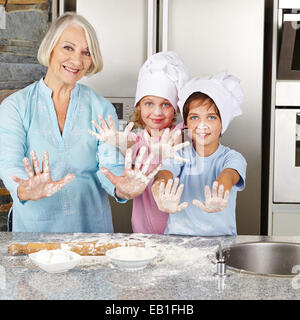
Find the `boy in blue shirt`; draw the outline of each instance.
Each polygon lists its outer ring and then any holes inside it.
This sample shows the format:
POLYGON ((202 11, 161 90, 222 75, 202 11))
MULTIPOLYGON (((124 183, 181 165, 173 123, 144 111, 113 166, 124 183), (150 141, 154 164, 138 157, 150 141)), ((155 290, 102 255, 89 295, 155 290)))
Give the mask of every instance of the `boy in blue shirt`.
POLYGON ((238 79, 224 72, 204 78, 193 78, 179 91, 179 107, 191 142, 189 146, 179 151, 181 157, 189 159, 189 162, 181 163, 174 159, 164 159, 162 167, 153 183, 152 190, 158 208, 162 211, 171 213, 164 234, 179 234, 205 236, 236 235, 236 227, 235 212, 237 191, 243 190, 245 186, 246 168, 246 161, 242 155, 236 151, 224 146, 219 143, 220 136, 224 133, 232 119, 242 113, 240 106, 243 100, 243 96, 238 79), (180 197, 186 202, 180 203, 180 197))

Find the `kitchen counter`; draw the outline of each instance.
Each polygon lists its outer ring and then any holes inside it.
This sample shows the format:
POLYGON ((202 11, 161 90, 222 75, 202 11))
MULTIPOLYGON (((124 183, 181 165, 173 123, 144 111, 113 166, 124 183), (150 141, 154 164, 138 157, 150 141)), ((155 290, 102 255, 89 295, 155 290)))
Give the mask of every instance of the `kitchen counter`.
POLYGON ((130 234, 86 234, 82 233, 68 234, 34 233, 15 233, 1 232, 0 237, 0 300, 28 300, 32 299, 45 300, 75 299, 86 300, 122 300, 175 300, 238 299, 300 299, 300 279, 297 283, 296 277, 273 277, 254 275, 227 270, 229 277, 221 278, 214 276, 217 267, 211 260, 218 248, 219 240, 224 247, 238 243, 261 240, 295 242, 300 243, 300 237, 274 237, 252 236, 222 237, 199 237, 177 236, 130 234), (14 256, 9 255, 7 251, 9 244, 13 242, 23 243, 37 241, 53 242, 58 241, 91 241, 97 240, 126 242, 131 241, 143 241, 145 245, 157 251, 158 255, 148 266, 141 270, 129 271, 122 270, 112 265, 107 256, 83 257, 79 265, 65 273, 55 274, 49 274, 35 266, 26 255, 14 256))

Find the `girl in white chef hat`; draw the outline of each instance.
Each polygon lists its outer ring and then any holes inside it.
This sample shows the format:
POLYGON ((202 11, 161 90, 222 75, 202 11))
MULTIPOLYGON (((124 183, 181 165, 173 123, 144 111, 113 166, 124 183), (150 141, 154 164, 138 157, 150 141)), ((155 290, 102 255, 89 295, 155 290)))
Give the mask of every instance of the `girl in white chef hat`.
MULTIPOLYGON (((189 73, 187 68, 177 53, 170 51, 155 53, 144 63, 139 72, 135 100, 136 109, 133 115, 133 122, 129 123, 123 132, 117 132, 112 120, 108 125, 100 115, 101 128, 95 121, 94 123, 100 133, 89 132, 103 141, 117 145, 122 153, 126 153, 125 162, 125 174, 119 178, 106 170, 102 171, 106 176, 117 188, 124 179, 131 180, 127 185, 129 190, 119 190, 119 196, 122 192, 125 198, 133 198, 132 225, 133 232, 142 233, 163 234, 165 229, 168 218, 168 213, 159 210, 152 196, 150 179, 152 181, 154 169, 160 162, 163 155, 175 158, 179 161, 186 161, 177 154, 178 150, 189 144, 189 142, 177 144, 181 130, 173 130, 175 126, 178 101, 178 90, 188 81, 189 73), (137 133, 130 132, 134 125, 144 130, 137 133), (136 156, 135 167, 131 171, 132 157, 136 156), (142 166, 143 158, 150 153, 149 157, 142 166), (136 182, 132 188, 132 181, 136 182), (134 146, 128 149, 133 142, 134 146)), ((178 124, 178 128, 182 129, 182 124, 178 124)))
POLYGON ((163 166, 157 175, 152 187, 154 198, 160 210, 170 213, 165 234, 182 234, 206 236, 229 235, 236 235, 236 228, 235 211, 237 191, 243 190, 245 186, 246 166, 246 161, 240 153, 220 144, 219 139, 226 129, 233 118, 242 114, 241 107, 243 96, 239 80, 225 71, 206 78, 193 78, 179 91, 179 106, 185 125, 188 130, 188 135, 192 142, 189 146, 179 151, 181 157, 188 158, 189 162, 179 162, 174 159, 163 159, 163 166), (180 203, 181 197, 184 202, 180 203))

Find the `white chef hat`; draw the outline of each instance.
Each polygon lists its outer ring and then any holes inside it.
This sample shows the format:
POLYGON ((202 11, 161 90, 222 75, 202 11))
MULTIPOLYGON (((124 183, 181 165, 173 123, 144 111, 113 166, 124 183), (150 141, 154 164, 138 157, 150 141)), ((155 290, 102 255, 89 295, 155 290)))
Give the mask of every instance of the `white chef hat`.
POLYGON ((177 111, 178 97, 178 90, 189 80, 189 71, 177 53, 172 51, 165 52, 160 52, 153 55, 148 58, 139 71, 135 100, 135 105, 145 96, 150 95, 162 97, 168 100, 173 106, 176 112, 177 111))
POLYGON ((183 114, 183 107, 189 96, 195 92, 200 92, 209 96, 214 102, 219 110, 222 122, 222 135, 225 131, 233 118, 242 114, 241 104, 243 103, 244 97, 240 84, 240 80, 234 76, 229 74, 225 71, 211 76, 202 78, 198 77, 192 79, 183 86, 179 92, 179 100, 178 105, 182 116, 183 114))

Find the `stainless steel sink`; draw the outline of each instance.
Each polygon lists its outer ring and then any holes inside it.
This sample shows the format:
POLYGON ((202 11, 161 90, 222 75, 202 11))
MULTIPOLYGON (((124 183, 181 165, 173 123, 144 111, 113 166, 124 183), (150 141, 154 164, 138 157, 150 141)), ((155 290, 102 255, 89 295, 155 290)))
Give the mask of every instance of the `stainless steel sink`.
MULTIPOLYGON (((298 269, 300 272, 300 243, 276 242, 251 242, 247 243, 243 243, 230 246, 222 249, 222 252, 227 268, 235 271, 256 274, 274 276, 295 276, 298 269)), ((219 250, 215 256, 219 260, 219 250)))

